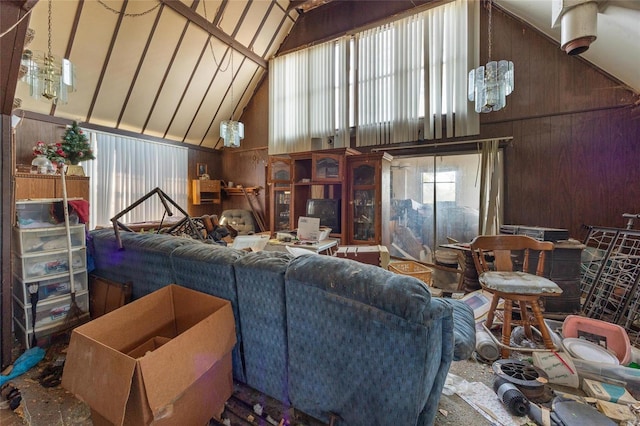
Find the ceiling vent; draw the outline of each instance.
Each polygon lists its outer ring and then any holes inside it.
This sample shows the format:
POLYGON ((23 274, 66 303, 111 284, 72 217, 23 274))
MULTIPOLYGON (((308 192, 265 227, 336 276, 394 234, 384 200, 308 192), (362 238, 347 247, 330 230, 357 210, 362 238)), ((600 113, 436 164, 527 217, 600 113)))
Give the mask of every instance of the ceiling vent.
POLYGON ((561 27, 561 49, 570 55, 578 55, 588 50, 592 42, 596 40, 597 36, 597 26, 598 0, 552 0, 552 27, 561 27))

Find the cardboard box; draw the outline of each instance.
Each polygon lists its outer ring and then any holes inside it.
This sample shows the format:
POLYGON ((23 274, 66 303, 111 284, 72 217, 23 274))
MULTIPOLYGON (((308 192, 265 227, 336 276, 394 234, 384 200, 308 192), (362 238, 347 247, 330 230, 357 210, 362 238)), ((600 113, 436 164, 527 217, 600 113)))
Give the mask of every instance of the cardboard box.
POLYGON ((94 424, 136 425, 205 424, 213 417, 220 418, 226 401, 233 393, 231 351, 236 342, 235 324, 231 305, 229 301, 174 285, 169 285, 73 330, 67 354, 62 380, 62 386, 91 407, 94 424))
POLYGON ((583 379, 582 390, 589 396, 595 397, 600 400, 614 402, 620 404, 633 404, 637 402, 629 392, 623 387, 587 379, 583 379))
POLYGON ((363 263, 375 265, 382 267, 384 269, 388 269, 389 262, 390 258, 388 250, 386 246, 378 245, 368 246, 358 245, 354 246, 342 246, 338 247, 336 254, 337 257, 342 257, 352 259, 363 263))

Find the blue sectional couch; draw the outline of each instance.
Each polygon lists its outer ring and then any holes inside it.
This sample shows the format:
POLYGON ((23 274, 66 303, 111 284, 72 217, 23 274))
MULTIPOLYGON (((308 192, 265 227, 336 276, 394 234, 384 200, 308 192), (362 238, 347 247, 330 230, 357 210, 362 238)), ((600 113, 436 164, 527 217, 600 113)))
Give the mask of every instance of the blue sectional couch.
POLYGON ((476 345, 472 310, 462 302, 434 298, 420 281, 412 277, 394 274, 381 268, 346 259, 320 255, 293 257, 286 253, 274 252, 251 253, 189 239, 157 234, 120 233, 123 249, 119 249, 112 229, 91 230, 89 251, 94 258, 96 275, 119 282, 132 281, 134 299, 173 283, 230 300, 234 311, 238 341, 233 352, 233 374, 235 379, 325 422, 334 414, 346 425, 433 425, 445 378, 452 360, 469 358, 476 345))

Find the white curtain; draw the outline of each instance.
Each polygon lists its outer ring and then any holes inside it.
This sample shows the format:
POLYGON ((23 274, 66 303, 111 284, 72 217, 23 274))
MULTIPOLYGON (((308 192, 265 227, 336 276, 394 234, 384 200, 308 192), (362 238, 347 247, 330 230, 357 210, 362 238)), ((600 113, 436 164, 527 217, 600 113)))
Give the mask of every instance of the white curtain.
POLYGON ((414 15, 408 18, 362 32, 356 35, 357 45, 358 100, 356 141, 358 146, 367 146, 418 140, 420 116, 424 114, 421 99, 424 95, 423 76, 423 43, 424 23, 421 15, 414 15))
POLYGON ((278 57, 270 61, 270 114, 269 155, 308 150, 312 147, 311 139, 334 137, 335 147, 349 146, 349 124, 356 127, 356 146, 373 146, 404 142, 465 136, 479 133, 479 116, 467 98, 467 72, 476 66, 479 60, 479 1, 456 0, 439 7, 334 41, 278 57), (355 41, 353 50, 348 49, 351 40, 355 41), (355 123, 349 123, 349 116, 355 117, 355 123), (351 63, 356 64, 356 70, 349 69, 351 63))
POLYGON ((480 225, 480 235, 494 235, 498 234, 502 218, 502 204, 503 195, 502 191, 503 183, 503 173, 502 154, 499 148, 499 140, 493 140, 482 143, 482 148, 480 178, 480 209, 479 213, 480 225))
MULTIPOLYGON (((96 159, 84 163, 85 172, 90 178, 90 221, 93 226, 111 226, 111 218, 115 216, 154 189, 159 188, 183 209, 187 211, 188 179, 187 175, 188 161, 188 148, 84 129, 89 136, 96 159)), ((165 210, 159 198, 155 194, 118 220, 123 223, 131 223, 163 219, 165 210)), ((181 213, 172 207, 173 217, 182 217, 181 213)))
POLYGON ((426 11, 423 16, 426 22, 425 46, 427 61, 425 77, 426 90, 425 97, 425 109, 424 134, 425 139, 437 139, 473 135, 479 133, 479 116, 474 110, 474 106, 467 98, 468 71, 479 63, 479 1, 456 0, 443 6, 426 11), (443 124, 446 124, 446 134, 442 134, 443 124))
POLYGON ((348 146, 349 129, 347 120, 348 76, 341 70, 346 70, 348 38, 343 38, 295 52, 272 59, 269 66, 270 74, 269 100, 270 104, 269 155, 310 150, 312 138, 326 139, 332 138, 334 147, 348 146))
POLYGON ((437 139, 471 135, 479 133, 479 116, 473 110, 473 106, 467 99, 467 74, 476 61, 477 40, 473 39, 479 18, 479 2, 458 0, 413 16, 357 34, 358 48, 358 103, 357 146, 369 146, 429 139, 437 139))

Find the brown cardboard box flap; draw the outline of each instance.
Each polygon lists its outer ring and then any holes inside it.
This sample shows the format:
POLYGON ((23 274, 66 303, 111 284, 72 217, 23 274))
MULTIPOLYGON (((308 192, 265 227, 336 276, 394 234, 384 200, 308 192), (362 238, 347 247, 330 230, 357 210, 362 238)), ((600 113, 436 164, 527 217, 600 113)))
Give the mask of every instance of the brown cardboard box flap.
POLYGON ((233 313, 230 304, 226 304, 217 311, 191 328, 188 336, 182 334, 163 345, 162 350, 153 351, 138 360, 145 386, 147 399, 154 418, 162 417, 174 402, 199 378, 231 351, 236 342, 233 313), (223 327, 212 327, 214 323, 223 327))
POLYGON ((114 424, 119 425, 123 423, 126 406, 136 365, 136 360, 82 334, 73 330, 69 346, 61 385, 82 400, 108 420, 114 424), (96 390, 108 390, 108 396, 104 393, 96 390))

